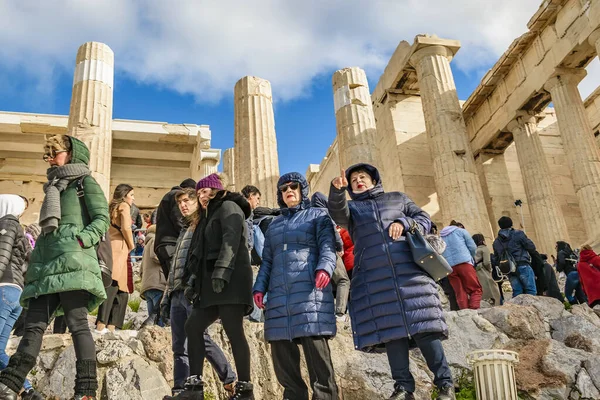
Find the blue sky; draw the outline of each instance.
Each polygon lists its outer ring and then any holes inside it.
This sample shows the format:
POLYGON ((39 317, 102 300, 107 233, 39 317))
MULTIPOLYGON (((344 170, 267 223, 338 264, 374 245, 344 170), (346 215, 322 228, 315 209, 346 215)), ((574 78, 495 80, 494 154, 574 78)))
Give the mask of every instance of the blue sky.
MULTIPOLYGON (((0 110, 55 114, 68 114, 76 49, 87 40, 107 43, 115 52, 114 118, 211 125, 212 147, 225 149, 233 146, 233 88, 237 80, 248 74, 271 80, 275 103, 275 119, 281 172, 296 171, 304 173, 309 163, 320 163, 335 135, 335 128, 331 76, 338 69, 355 65, 365 69, 373 88, 400 40, 412 41, 415 35, 426 32, 461 41, 462 47, 452 64, 459 98, 466 99, 485 73, 516 38, 527 30, 526 23, 541 4, 542 0, 505 0, 498 2, 475 0, 376 0, 367 3, 357 0, 308 0, 301 2, 266 0, 251 2, 241 0, 160 2, 142 3, 135 0, 106 0, 102 2, 83 2, 75 0, 58 0, 54 2, 20 2, 0 0, 0 110)), ((582 92, 583 96, 598 86, 592 82, 582 92)), ((600 75, 596 60, 595 69, 594 77, 600 75)))

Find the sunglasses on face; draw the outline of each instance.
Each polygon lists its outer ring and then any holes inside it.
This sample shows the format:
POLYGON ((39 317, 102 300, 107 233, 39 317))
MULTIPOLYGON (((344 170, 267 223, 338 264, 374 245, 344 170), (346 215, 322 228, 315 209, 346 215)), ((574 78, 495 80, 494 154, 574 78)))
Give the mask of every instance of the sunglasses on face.
POLYGON ((288 189, 289 188, 293 190, 295 190, 299 189, 300 185, 298 182, 293 182, 291 183, 285 184, 278 187, 279 190, 283 193, 287 191, 288 189))
POLYGON ((65 150, 55 151, 53 149, 53 151, 45 153, 43 156, 43 160, 47 162, 48 161, 55 158, 59 153, 63 153, 68 151, 65 150))

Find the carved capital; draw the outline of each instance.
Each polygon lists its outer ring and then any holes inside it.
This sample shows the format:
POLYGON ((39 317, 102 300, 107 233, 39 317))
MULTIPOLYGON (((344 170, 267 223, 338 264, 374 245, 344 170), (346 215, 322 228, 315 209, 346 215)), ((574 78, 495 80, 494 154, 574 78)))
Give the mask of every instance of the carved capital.
POLYGON ((532 130, 537 130, 537 126, 538 120, 536 116, 526 111, 521 110, 516 112, 515 118, 507 125, 507 129, 513 133, 517 130, 522 129, 525 125, 529 124, 532 130))
POLYGON ((410 58, 409 62, 413 67, 417 68, 417 66, 423 58, 429 57, 442 56, 448 59, 448 62, 450 62, 454 55, 453 51, 449 48, 445 46, 439 45, 434 45, 421 48, 415 51, 410 58))
POLYGON ((597 49, 599 49, 598 48, 600 44, 600 28, 592 32, 588 38, 589 43, 597 49))
POLYGON ((586 70, 582 68, 556 68, 555 72, 549 80, 545 83, 544 88, 547 91, 551 93, 556 87, 570 84, 576 86, 584 79, 587 74, 586 70))

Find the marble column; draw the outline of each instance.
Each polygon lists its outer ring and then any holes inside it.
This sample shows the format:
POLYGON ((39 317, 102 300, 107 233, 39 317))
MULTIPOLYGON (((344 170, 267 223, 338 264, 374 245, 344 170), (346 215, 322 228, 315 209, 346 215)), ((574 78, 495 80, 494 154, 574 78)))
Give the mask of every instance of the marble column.
POLYGON ((457 48, 452 49, 443 45, 425 45, 414 52, 410 59, 410 63, 416 70, 419 83, 426 128, 433 163, 435 183, 444 225, 453 219, 462 222, 471 234, 482 233, 489 241, 493 238, 488 214, 469 141, 450 65, 451 60, 457 48))
POLYGON ((353 67, 336 71, 332 78, 334 97, 334 103, 339 151, 340 165, 345 168, 357 163, 367 163, 377 166, 381 169, 381 161, 379 157, 375 141, 376 131, 376 125, 368 83, 365 72, 361 68, 353 67))
POLYGON ((90 150, 90 161, 89 165, 92 175, 96 179, 108 198, 112 195, 110 188, 112 142, 113 83, 114 65, 114 53, 106 44, 95 42, 89 42, 84 44, 78 49, 73 84, 68 123, 68 134, 82 140, 90 150))
POLYGON ((558 124, 569 166, 587 234, 589 242, 594 242, 600 240, 600 154, 594 138, 590 124, 577 84, 585 77, 586 73, 584 69, 557 69, 553 77, 543 87, 550 92, 557 116, 558 124))
POLYGON ((228 183, 227 189, 231 191, 235 191, 235 166, 234 161, 235 152, 234 148, 228 148, 223 153, 223 172, 227 179, 228 183))
POLYGON ((258 187, 262 194, 261 203, 268 207, 277 207, 277 182, 279 178, 279 169, 271 86, 269 81, 256 77, 246 76, 236 83, 234 91, 235 129, 234 135, 235 143, 234 160, 236 186, 241 187, 249 184, 258 187))
POLYGON ((569 242, 569 234, 563 214, 553 189, 550 170, 538 132, 536 117, 525 112, 518 112, 516 118, 508 125, 508 129, 512 132, 516 147, 518 159, 527 198, 528 205, 531 215, 537 239, 536 245, 540 253, 553 254, 555 250, 555 243, 560 240, 569 242))
POLYGON ((596 30, 592 32, 588 39, 589 43, 596 49, 597 54, 600 58, 600 29, 596 29, 596 30))
POLYGON ((207 149, 200 151, 200 179, 205 177, 211 174, 218 172, 218 166, 220 162, 221 156, 221 149, 207 149))

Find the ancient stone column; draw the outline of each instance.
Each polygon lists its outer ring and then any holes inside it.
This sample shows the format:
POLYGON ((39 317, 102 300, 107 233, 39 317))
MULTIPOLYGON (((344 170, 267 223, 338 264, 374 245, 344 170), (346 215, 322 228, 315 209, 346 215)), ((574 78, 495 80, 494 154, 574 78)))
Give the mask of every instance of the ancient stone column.
POLYGON ((206 150, 200 150, 200 179, 205 177, 211 174, 218 172, 218 167, 221 157, 221 149, 208 149, 206 150))
POLYGON ((361 68, 353 67, 336 71, 332 76, 336 121, 336 126, 339 148, 340 165, 345 168, 357 163, 367 163, 377 166, 381 169, 381 161, 378 155, 377 147, 375 142, 376 126, 368 83, 365 72, 361 68))
POLYGON ((453 50, 443 45, 429 45, 416 50, 409 61, 416 70, 419 83, 426 128, 433 162, 435 183, 444 224, 448 224, 452 219, 462 222, 471 234, 482 233, 488 240, 492 238, 490 223, 472 152, 470 148, 465 124, 450 66, 450 61, 454 54, 453 50))
MULTIPOLYGON (((68 124, 68 134, 82 140, 88 147, 91 153, 89 166, 93 176, 98 182, 108 198, 112 195, 110 191, 110 182, 112 143, 113 82, 114 64, 114 53, 106 44, 95 42, 89 42, 82 45, 77 52, 72 94, 68 124)), ((135 185, 135 181, 130 183, 135 185)))
POLYGON ((256 77, 246 76, 236 83, 234 91, 235 129, 234 135, 235 141, 234 161, 235 170, 234 174, 236 186, 241 187, 250 184, 258 187, 262 194, 261 202, 268 207, 277 207, 277 182, 279 178, 279 169, 271 86, 269 81, 256 77))
POLYGON ((600 29, 596 29, 589 37, 588 40, 591 45, 596 49, 597 54, 600 58, 600 29))
POLYGON ((577 86, 580 81, 585 77, 586 73, 584 69, 557 69, 554 77, 549 80, 544 87, 551 95, 557 116, 558 124, 564 147, 571 171, 573 182, 575 188, 589 241, 594 242, 600 240, 600 154, 596 145, 588 117, 577 86))
POLYGON ((227 189, 231 191, 235 191, 235 179, 234 148, 228 148, 223 153, 223 172, 227 179, 228 183, 227 189))
POLYGON ((528 204, 537 238, 536 245, 540 253, 551 254, 555 252, 555 243, 560 240, 569 241, 568 228, 553 189, 550 171, 538 132, 536 117, 520 111, 514 120, 508 125, 508 129, 513 133, 520 168, 527 197, 528 204))

